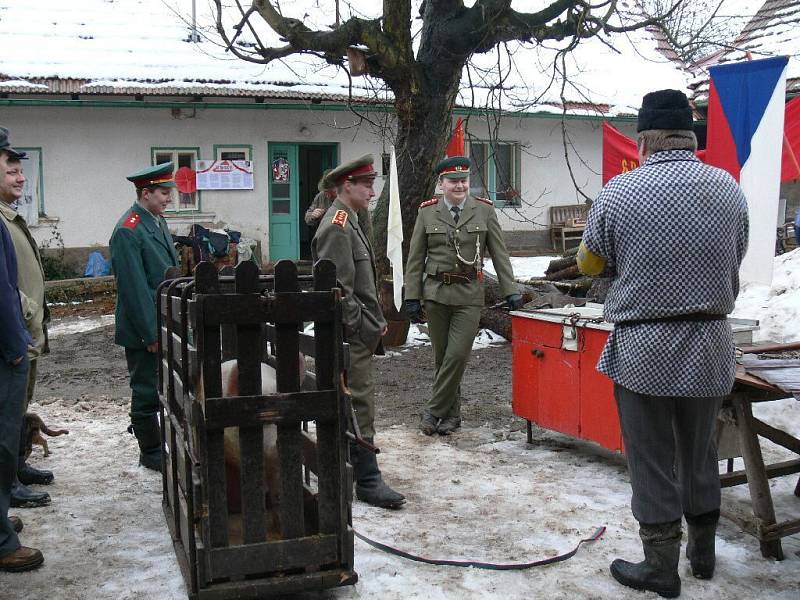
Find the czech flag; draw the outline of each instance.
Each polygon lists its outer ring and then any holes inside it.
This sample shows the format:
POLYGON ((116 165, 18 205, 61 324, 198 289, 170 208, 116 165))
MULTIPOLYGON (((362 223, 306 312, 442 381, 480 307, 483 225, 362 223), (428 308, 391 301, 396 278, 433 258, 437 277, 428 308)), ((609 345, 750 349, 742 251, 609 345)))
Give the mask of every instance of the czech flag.
POLYGON ((740 270, 741 280, 771 284, 778 213, 783 143, 787 56, 764 59, 716 66, 709 68, 710 76, 706 162, 726 170, 738 180, 747 199, 750 224, 750 244, 740 270))

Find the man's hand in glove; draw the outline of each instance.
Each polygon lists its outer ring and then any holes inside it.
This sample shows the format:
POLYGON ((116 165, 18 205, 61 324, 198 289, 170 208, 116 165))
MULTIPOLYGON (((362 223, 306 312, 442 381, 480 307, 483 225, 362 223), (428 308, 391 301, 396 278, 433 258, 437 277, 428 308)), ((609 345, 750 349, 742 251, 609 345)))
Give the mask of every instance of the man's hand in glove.
POLYGON ((404 310, 409 317, 412 323, 416 323, 417 324, 425 322, 422 311, 422 307, 420 301, 415 299, 408 299, 404 301, 404 310))
POLYGON ((524 301, 522 295, 518 294, 513 294, 506 296, 505 300, 510 310, 516 310, 520 309, 524 305, 524 301))

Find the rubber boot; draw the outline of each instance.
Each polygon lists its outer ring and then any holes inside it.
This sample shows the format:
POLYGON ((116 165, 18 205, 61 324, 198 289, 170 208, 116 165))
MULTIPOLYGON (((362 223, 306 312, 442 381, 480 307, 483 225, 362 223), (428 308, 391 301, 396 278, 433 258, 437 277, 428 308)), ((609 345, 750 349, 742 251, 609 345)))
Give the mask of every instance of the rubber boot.
POLYGON ((719 509, 705 514, 695 516, 685 515, 688 526, 688 542, 686 550, 687 557, 690 561, 692 572, 695 577, 701 579, 712 579, 715 568, 715 535, 720 513, 719 509))
POLYGON ((129 429, 136 436, 140 450, 139 464, 149 469, 162 472, 162 457, 161 440, 158 417, 157 413, 150 416, 134 419, 129 429))
MULTIPOLYGON (((394 509, 400 508, 406 501, 404 496, 390 488, 383 480, 378 466, 376 454, 354 443, 350 443, 350 459, 353 466, 356 491, 356 497, 360 500, 375 507, 394 509)), ((374 440, 371 438, 364 438, 371 444, 374 440)))
POLYGON ((633 563, 619 559, 613 561, 610 568, 612 576, 621 584, 634 589, 652 591, 663 597, 672 598, 680 596, 681 582, 678 571, 681 537, 681 520, 668 523, 651 525, 640 524, 640 532, 645 558, 643 562, 633 563))

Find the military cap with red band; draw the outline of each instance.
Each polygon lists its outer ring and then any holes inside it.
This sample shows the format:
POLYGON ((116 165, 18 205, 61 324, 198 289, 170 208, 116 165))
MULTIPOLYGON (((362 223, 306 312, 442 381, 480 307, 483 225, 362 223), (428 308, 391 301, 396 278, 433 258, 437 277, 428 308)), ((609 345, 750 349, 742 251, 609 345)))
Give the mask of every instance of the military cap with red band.
POLYGON ((125 178, 133 183, 137 189, 149 187, 176 187, 173 174, 174 166, 172 162, 163 163, 143 169, 125 178))
POLYGON ((325 188, 331 188, 342 184, 346 181, 353 181, 358 179, 367 178, 373 179, 378 175, 373 166, 374 160, 373 155, 369 154, 343 164, 330 171, 323 179, 323 184, 325 188))
POLYGON ((469 177, 471 165, 470 158, 463 156, 455 156, 443 160, 438 163, 435 168, 436 173, 440 176, 452 179, 459 179, 469 177))

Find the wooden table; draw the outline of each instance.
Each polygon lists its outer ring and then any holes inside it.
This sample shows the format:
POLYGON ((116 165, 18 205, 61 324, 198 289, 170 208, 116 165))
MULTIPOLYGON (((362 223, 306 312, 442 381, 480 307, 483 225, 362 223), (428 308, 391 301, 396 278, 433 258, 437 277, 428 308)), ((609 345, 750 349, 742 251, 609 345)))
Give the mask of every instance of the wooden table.
MULTIPOLYGON (((752 514, 748 514, 723 498, 722 514, 740 525, 744 531, 756 537, 760 542, 762 556, 783 560, 781 538, 800 532, 800 517, 777 523, 768 479, 800 473, 800 458, 768 465, 764 463, 759 437, 763 437, 782 447, 800 455, 800 440, 754 417, 751 404, 782 399, 792 394, 794 390, 779 387, 749 373, 742 365, 737 365, 736 381, 732 393, 725 399, 722 410, 733 414, 728 434, 732 431, 738 440, 738 452, 725 452, 724 443, 720 444, 720 460, 728 458, 729 471, 721 475, 722 488, 748 484, 752 507, 752 514), (745 469, 733 471, 733 456, 742 456, 745 469)), ((800 480, 794 494, 800 496, 800 480)), ((717 436, 725 438, 725 432, 720 431, 717 436)), ((800 360, 796 368, 800 374, 800 360)))

